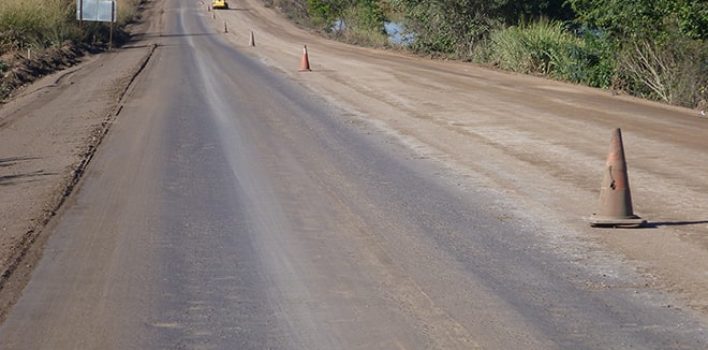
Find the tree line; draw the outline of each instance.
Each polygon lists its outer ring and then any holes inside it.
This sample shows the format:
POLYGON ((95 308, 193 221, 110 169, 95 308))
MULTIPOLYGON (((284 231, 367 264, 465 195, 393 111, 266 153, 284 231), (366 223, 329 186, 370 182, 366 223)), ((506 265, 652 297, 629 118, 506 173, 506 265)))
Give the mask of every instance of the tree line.
POLYGON ((384 24, 388 21, 400 22, 412 39, 405 48, 421 54, 450 57, 494 66, 506 70, 541 75, 591 86, 622 91, 638 96, 694 108, 708 99, 708 1, 702 0, 452 0, 269 0, 265 2, 285 8, 298 9, 290 14, 303 23, 316 27, 328 34, 359 44, 388 45, 384 24))

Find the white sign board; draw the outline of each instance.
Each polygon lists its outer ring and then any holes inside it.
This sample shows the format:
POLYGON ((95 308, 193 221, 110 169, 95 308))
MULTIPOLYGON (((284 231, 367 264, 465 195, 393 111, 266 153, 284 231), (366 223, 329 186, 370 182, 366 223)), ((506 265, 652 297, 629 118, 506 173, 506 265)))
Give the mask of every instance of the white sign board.
POLYGON ((115 1, 109 0, 77 0, 77 19, 84 21, 114 22, 116 22, 117 16, 117 5, 115 1))

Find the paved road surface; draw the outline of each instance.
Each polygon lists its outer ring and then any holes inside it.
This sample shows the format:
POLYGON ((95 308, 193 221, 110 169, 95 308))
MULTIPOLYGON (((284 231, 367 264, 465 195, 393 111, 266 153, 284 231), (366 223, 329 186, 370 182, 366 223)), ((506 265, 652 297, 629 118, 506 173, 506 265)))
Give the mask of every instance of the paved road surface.
POLYGON ((125 108, 94 161, 70 207, 56 223, 42 259, 24 293, 0 329, 0 349, 466 349, 475 348, 517 349, 704 348, 708 343, 704 324, 688 311, 667 307, 670 298, 625 280, 622 287, 607 288, 602 283, 618 285, 609 275, 601 278, 541 243, 533 222, 511 218, 502 198, 484 188, 461 191, 440 176, 441 169, 415 158, 393 141, 350 122, 342 111, 303 91, 297 84, 229 46, 209 25, 207 16, 193 0, 167 1, 163 44, 139 80, 125 108))

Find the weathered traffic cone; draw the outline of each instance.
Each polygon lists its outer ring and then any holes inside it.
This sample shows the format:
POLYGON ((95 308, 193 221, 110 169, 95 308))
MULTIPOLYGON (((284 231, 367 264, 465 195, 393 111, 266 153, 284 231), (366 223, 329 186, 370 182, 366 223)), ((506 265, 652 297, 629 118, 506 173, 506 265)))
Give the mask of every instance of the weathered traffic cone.
POLYGON ((250 31, 250 33, 249 46, 254 47, 256 46, 255 43, 254 35, 253 31, 250 31))
POLYGON ((303 54, 301 60, 299 72, 311 71, 309 61, 307 46, 305 45, 303 50, 303 54))
POLYGON ((600 212, 593 215, 590 219, 591 226, 596 227, 634 228, 643 225, 646 221, 635 215, 633 212, 631 195, 622 140, 621 130, 618 128, 613 131, 606 167, 605 175, 602 183, 600 195, 600 212))
POLYGON ((224 33, 228 33, 227 23, 224 21, 224 33))

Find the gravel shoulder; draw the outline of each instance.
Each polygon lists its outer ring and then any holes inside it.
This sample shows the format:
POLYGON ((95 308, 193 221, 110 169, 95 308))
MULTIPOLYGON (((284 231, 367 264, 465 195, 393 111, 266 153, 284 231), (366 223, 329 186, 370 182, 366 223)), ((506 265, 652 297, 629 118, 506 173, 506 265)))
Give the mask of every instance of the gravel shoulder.
POLYGON ((499 72, 460 62, 434 61, 398 53, 357 47, 324 39, 295 26, 272 9, 265 8, 259 0, 240 1, 231 11, 217 11, 213 20, 215 28, 222 29, 225 21, 230 31, 224 35, 236 46, 292 78, 336 105, 349 111, 352 119, 371 132, 381 133, 415 151, 420 159, 437 162, 450 170, 442 175, 462 189, 485 186, 499 191, 518 205, 520 215, 535 224, 543 224, 545 237, 582 264, 597 264, 601 256, 613 256, 643 275, 648 286, 675 293, 690 308, 708 315, 708 213, 707 140, 708 119, 700 117, 696 111, 663 105, 625 96, 613 96, 609 92, 532 77, 499 72), (596 211, 599 188, 611 130, 616 127, 623 129, 636 212, 650 221, 652 228, 639 230, 611 230, 591 229, 583 219, 596 211), (297 70, 303 43, 308 46, 313 72, 300 74, 297 70), (257 47, 248 48, 249 31, 254 31, 257 47))
MULTIPOLYGON (((41 247, 46 238, 45 229, 75 187, 94 152, 120 112, 121 99, 153 50, 148 40, 131 43, 122 49, 107 53, 84 57, 78 65, 47 76, 17 92, 16 97, 0 107, 0 203, 0 320, 28 280, 33 265, 41 255, 41 247)), ((130 30, 137 34, 146 32, 155 24, 147 23, 134 24, 130 30)), ((150 1, 145 9, 152 16, 155 3, 150 1)))

